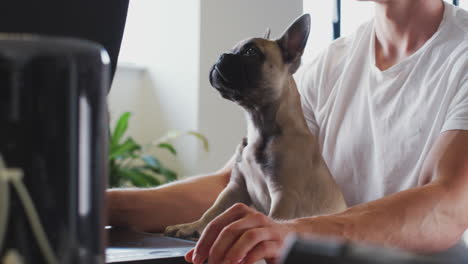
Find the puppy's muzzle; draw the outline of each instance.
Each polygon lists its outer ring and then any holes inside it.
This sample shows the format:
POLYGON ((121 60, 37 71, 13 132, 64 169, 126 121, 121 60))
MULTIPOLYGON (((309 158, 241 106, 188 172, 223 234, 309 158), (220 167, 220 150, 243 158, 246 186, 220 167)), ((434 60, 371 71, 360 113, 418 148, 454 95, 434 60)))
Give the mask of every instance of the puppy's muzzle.
POLYGON ((216 63, 213 67, 210 74, 210 82, 214 87, 219 88, 220 85, 224 88, 233 88, 237 86, 236 84, 242 79, 242 63, 238 55, 230 53, 225 53, 221 55, 216 63))

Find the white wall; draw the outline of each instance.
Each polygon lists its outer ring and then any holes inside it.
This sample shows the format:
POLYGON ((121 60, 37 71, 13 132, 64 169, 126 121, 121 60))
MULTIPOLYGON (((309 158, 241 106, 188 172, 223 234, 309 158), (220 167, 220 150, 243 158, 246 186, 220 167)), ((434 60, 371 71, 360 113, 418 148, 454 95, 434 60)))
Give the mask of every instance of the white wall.
MULTIPOLYGON (((131 111, 133 115, 130 125, 129 133, 142 143, 148 143, 164 134, 170 129, 189 130, 197 130, 198 99, 199 29, 199 1, 185 0, 132 0, 130 4, 126 27, 119 60, 123 62, 130 61, 136 65, 130 66, 118 67, 112 89, 109 96, 109 102, 112 121, 125 111, 131 111)), ((177 141, 182 159, 192 156, 198 146, 193 139, 185 138, 177 141)), ((184 162, 178 162, 162 151, 163 160, 182 174, 192 172, 183 166, 184 162)))
POLYGON ((262 36, 267 27, 272 28, 272 36, 278 36, 292 20, 302 13, 302 0, 259 0, 255 1, 245 0, 132 0, 120 58, 121 62, 130 61, 139 67, 123 67, 118 69, 109 98, 111 115, 114 120, 121 112, 130 111, 134 113, 129 133, 142 142, 148 142, 160 136, 169 129, 194 130, 202 132, 209 140, 211 147, 210 153, 205 153, 198 142, 191 138, 184 138, 176 144, 179 150, 179 163, 166 156, 164 158, 183 175, 189 175, 210 172, 219 168, 227 161, 245 133, 245 122, 240 108, 232 103, 221 98, 208 82, 208 73, 211 66, 222 52, 228 51, 239 40, 252 36, 262 36))
POLYGON ((303 56, 303 63, 306 63, 313 59, 318 53, 327 47, 333 38, 332 23, 331 23, 333 15, 334 1, 327 1, 305 0, 304 3, 304 13, 309 13, 311 16, 311 30, 304 55, 303 56))

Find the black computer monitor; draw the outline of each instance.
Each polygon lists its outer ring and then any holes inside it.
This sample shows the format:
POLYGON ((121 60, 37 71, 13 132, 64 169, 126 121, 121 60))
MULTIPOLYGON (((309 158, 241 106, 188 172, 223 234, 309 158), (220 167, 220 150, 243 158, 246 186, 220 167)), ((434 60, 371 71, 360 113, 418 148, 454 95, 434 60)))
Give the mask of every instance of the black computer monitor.
POLYGON ((29 0, 12 0, 0 2, 0 32, 11 33, 30 33, 46 35, 70 37, 84 39, 93 41, 103 45, 110 55, 111 63, 111 73, 113 78, 116 67, 127 14, 129 0, 47 0, 43 1, 29 0))

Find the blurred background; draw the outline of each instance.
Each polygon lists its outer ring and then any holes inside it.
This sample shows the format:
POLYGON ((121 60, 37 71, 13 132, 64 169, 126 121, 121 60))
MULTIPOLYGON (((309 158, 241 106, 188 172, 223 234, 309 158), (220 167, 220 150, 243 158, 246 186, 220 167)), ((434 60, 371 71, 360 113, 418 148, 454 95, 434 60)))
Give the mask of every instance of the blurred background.
MULTIPOLYGON (((233 153, 236 146, 246 133, 242 109, 233 103, 222 99, 210 85, 208 79, 208 71, 220 54, 228 50, 240 40, 253 36, 262 36, 267 27, 272 29, 272 37, 279 37, 285 28, 297 17, 303 13, 310 13, 312 17, 312 28, 303 64, 310 61, 333 40, 333 31, 332 22, 335 16, 335 1, 311 0, 233 0, 131 0, 116 76, 109 97, 112 123, 123 113, 127 111, 132 113, 128 133, 140 143, 148 143, 162 136, 172 130, 197 131, 205 135, 210 144, 210 151, 206 152, 203 148, 201 142, 191 137, 181 137, 172 142, 178 151, 176 157, 164 150, 157 156, 169 167, 178 172, 179 177, 211 172, 223 166, 233 153)), ((362 23, 373 17, 373 3, 350 0, 341 0, 341 36, 351 34, 362 23)), ((468 8, 468 0, 460 0, 460 6, 468 8)))

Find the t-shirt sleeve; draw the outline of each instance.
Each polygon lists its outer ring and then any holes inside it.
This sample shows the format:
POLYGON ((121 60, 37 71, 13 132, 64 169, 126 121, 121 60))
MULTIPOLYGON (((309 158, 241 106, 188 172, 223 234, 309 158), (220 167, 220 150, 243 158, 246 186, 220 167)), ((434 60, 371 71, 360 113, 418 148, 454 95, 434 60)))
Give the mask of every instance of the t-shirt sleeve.
POLYGON ((450 105, 449 106, 446 119, 442 129, 442 131, 453 130, 468 130, 468 74, 466 74, 466 78, 462 82, 454 96, 450 105))
POLYGON ((316 71, 317 63, 317 59, 311 63, 302 66, 298 73, 294 76, 296 81, 297 85, 301 98, 301 103, 304 116, 309 129, 315 136, 319 136, 319 125, 316 118, 315 113, 316 109, 317 85, 314 81, 317 79, 315 75, 316 71))

